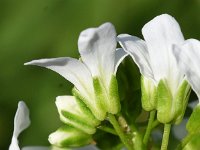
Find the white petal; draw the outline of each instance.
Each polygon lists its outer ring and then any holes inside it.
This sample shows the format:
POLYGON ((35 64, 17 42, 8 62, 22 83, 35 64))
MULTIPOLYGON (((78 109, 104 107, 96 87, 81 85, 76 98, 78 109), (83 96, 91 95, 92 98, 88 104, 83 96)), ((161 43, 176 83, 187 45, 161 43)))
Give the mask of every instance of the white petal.
POLYGON ((50 147, 40 146, 25 146, 27 147, 23 147, 22 150, 51 150, 51 148, 50 147))
POLYGON ((128 54, 121 48, 117 48, 116 50, 115 57, 115 69, 114 74, 116 74, 118 67, 123 60, 128 54))
POLYGON ((179 78, 180 74, 178 69, 176 66, 176 62, 172 54, 172 44, 182 44, 184 41, 184 39, 180 28, 179 25, 175 19, 169 15, 165 14, 158 16, 146 24, 145 25, 142 29, 142 33, 146 42, 148 48, 149 54, 151 61, 151 66, 154 73, 154 76, 158 82, 161 78, 170 78, 169 81, 170 80, 176 83, 176 79, 179 78), (174 79, 170 79, 172 78, 176 78, 174 79))
POLYGON ((9 150, 20 150, 18 143, 18 141, 17 137, 14 137, 13 135, 11 143, 9 147, 9 150))
POLYGON ((99 77, 105 76, 106 83, 109 84, 110 78, 112 76, 110 75, 114 73, 115 53, 117 41, 116 43, 116 32, 114 26, 110 23, 106 23, 97 28, 90 28, 85 30, 80 34, 78 42, 79 51, 81 55, 81 57, 83 61, 88 67, 92 73, 93 76, 101 76, 99 77))
POLYGON ((60 58, 42 59, 38 60, 34 60, 24 64, 27 65, 35 65, 48 68, 58 73, 66 79, 75 85, 75 86, 82 94, 86 94, 83 96, 86 96, 91 95, 87 92, 89 91, 93 92, 92 76, 86 66, 78 60, 77 59, 65 57, 62 57, 60 58))
POLYGON ((127 53, 130 54, 134 61, 137 65, 139 67, 140 71, 144 76, 149 77, 153 79, 153 73, 150 64, 149 53, 148 55, 147 47, 144 41, 134 36, 133 36, 126 34, 122 34, 117 37, 120 44, 127 53))
POLYGON ((74 114, 80 115, 82 113, 80 108, 76 101, 74 96, 58 96, 56 99, 56 105, 61 116, 62 116, 61 111, 65 110, 66 111, 71 113, 74 114))
POLYGON ((173 51, 179 66, 183 73, 185 73, 186 77, 188 81, 192 87, 192 88, 196 93, 199 99, 200 99, 200 65, 199 67, 200 61, 200 41, 193 39, 189 39, 191 40, 186 40, 185 44, 181 46, 175 46, 174 51, 173 51))
POLYGON ((15 115, 14 122, 14 130, 12 139, 11 144, 9 148, 9 150, 20 150, 18 144, 18 139, 17 139, 20 133, 30 125, 29 112, 29 110, 26 105, 23 101, 21 101, 18 103, 18 107, 15 115))

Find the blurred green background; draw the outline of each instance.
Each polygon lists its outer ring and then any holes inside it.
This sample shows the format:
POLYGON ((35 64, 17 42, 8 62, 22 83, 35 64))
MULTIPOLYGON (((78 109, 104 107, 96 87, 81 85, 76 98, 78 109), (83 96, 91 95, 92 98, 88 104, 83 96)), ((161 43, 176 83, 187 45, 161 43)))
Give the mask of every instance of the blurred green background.
POLYGON ((21 145, 49 145, 47 139, 48 135, 59 127, 61 123, 54 103, 56 96, 70 94, 72 85, 67 81, 54 72, 42 68, 31 66, 23 66, 25 62, 35 59, 44 58, 69 56, 78 58, 77 43, 79 33, 86 28, 98 26, 105 22, 112 22, 116 28, 118 34, 123 33, 127 33, 141 37, 141 29, 143 25, 154 17, 163 13, 167 13, 175 17, 179 23, 186 38, 193 38, 200 39, 200 0, 0 0, 0 89, 0 150, 6 150, 10 142, 13 130, 13 121, 15 112, 17 108, 17 104, 19 100, 24 100, 30 109, 32 125, 20 136, 20 141, 21 145))

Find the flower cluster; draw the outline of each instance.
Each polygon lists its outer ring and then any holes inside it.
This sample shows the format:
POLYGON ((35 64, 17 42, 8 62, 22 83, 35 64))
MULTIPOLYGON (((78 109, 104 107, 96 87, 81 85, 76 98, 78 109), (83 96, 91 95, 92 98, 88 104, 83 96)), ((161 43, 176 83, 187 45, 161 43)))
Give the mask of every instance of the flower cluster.
MULTIPOLYGON (((92 135, 95 134, 97 128, 101 125, 102 121, 107 120, 112 124, 115 130, 111 132, 117 134, 120 138, 123 144, 130 150, 147 148, 150 134, 153 127, 153 122, 156 121, 165 125, 161 150, 167 150, 170 128, 172 124, 178 124, 182 121, 189 99, 191 88, 195 91, 200 99, 200 67, 198 66, 200 62, 200 41, 193 39, 185 40, 180 29, 179 25, 175 19, 169 15, 164 14, 156 17, 142 27, 143 40, 137 37, 126 34, 121 34, 117 36, 114 26, 110 23, 106 23, 96 28, 90 28, 83 31, 80 35, 78 41, 78 47, 80 55, 80 59, 76 59, 68 57, 34 60, 24 65, 36 65, 50 69, 58 73, 73 84, 72 96, 58 96, 56 99, 56 104, 60 117, 61 121, 65 124, 49 136, 49 142, 54 145, 60 147, 77 147, 87 145, 93 143, 92 135), (141 86, 142 96, 141 101, 143 109, 151 113, 144 137, 140 130, 132 128, 133 124, 129 125, 121 114, 121 108, 117 80, 116 75, 118 66, 127 55, 130 55, 140 71, 141 75, 141 86), (117 48, 118 41, 122 48, 117 48)), ((194 110, 187 124, 187 129, 192 136, 198 130, 199 132, 200 122, 199 116, 200 112, 200 106, 198 105, 194 110)), ((17 120, 22 119, 21 123, 15 123, 15 128, 11 145, 10 150, 18 150, 14 148, 17 144, 17 138, 19 133, 31 123, 26 116, 17 117, 18 111, 16 115, 17 120)), ((24 109, 26 112, 28 115, 28 110, 24 109)))

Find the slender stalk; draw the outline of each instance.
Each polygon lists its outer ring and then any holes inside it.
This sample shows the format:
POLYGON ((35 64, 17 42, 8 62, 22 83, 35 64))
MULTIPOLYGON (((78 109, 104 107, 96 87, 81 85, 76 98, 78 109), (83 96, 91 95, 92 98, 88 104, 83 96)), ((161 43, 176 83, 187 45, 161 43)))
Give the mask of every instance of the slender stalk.
POLYGON ((158 120, 155 120, 152 125, 152 129, 158 126, 160 123, 158 120))
POLYGON ((144 145, 147 145, 148 143, 152 128, 152 127, 154 120, 156 112, 156 110, 154 110, 150 112, 150 114, 147 128, 146 129, 146 130, 143 140, 144 145))
POLYGON ((192 140, 192 138, 197 134, 188 134, 181 142, 177 147, 176 150, 181 150, 187 145, 190 140, 192 140))
POLYGON ((110 114, 108 114, 109 120, 110 122, 113 126, 116 132, 125 146, 126 146, 128 150, 133 150, 133 147, 131 143, 131 139, 130 141, 127 136, 123 131, 119 124, 114 115, 110 114))
POLYGON ((161 150, 167 150, 169 138, 171 126, 171 124, 164 124, 164 130, 163 137, 162 141, 161 150))
POLYGON ((100 126, 97 128, 103 131, 110 133, 114 135, 118 135, 115 130, 109 127, 104 126, 100 126))

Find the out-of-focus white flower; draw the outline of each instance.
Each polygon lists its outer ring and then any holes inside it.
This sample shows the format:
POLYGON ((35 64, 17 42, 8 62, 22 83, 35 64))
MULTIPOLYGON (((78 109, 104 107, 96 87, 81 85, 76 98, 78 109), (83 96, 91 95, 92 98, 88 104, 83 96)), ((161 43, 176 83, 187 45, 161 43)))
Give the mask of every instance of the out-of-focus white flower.
MULTIPOLYGON (((29 110, 25 103, 22 101, 21 100, 18 104, 18 107, 15 115, 14 122, 14 130, 11 143, 9 147, 9 150, 20 150, 18 143, 18 137, 20 133, 24 130, 30 125, 29 110)), ((38 146, 29 146, 27 147, 23 147, 22 150, 49 150, 49 148, 48 147, 38 146)))
POLYGON ((115 76, 118 66, 122 60, 127 54, 121 49, 116 49, 117 42, 116 41, 116 32, 114 26, 110 23, 106 23, 97 28, 90 28, 85 30, 80 34, 78 42, 78 46, 81 59, 79 60, 72 58, 67 57, 59 58, 46 59, 34 60, 25 64, 26 65, 35 65, 45 67, 54 71, 58 73, 73 84, 80 94, 81 98, 84 102, 90 109, 94 115, 97 119, 102 120, 105 118, 107 112, 114 114, 120 110, 120 106, 119 102, 118 93, 116 85, 115 76))
POLYGON ((20 150, 20 149, 18 145, 18 137, 20 133, 30 125, 29 112, 29 110, 26 105, 23 101, 21 101, 18 103, 18 107, 15 115, 14 122, 14 129, 11 143, 9 149, 10 150, 20 150))
POLYGON ((165 123, 178 119, 182 118, 184 111, 183 111, 186 106, 189 89, 189 87, 185 80, 184 75, 180 70, 173 55, 174 44, 178 45, 182 45, 185 41, 181 31, 179 25, 175 19, 169 15, 164 14, 154 18, 154 19, 145 24, 142 29, 142 33, 144 37, 145 41, 137 37, 126 34, 122 34, 118 36, 118 40, 125 51, 130 54, 135 62, 138 66, 142 75, 147 79, 144 80, 150 80, 150 81, 143 82, 143 87, 142 92, 146 92, 145 96, 142 103, 147 103, 152 104, 145 108, 149 111, 150 110, 157 109, 157 116, 159 121, 165 123), (156 91, 156 97, 152 92, 150 96, 148 91, 156 91), (152 99, 154 102, 147 102, 152 99), (156 100, 153 99, 156 98, 156 100))

